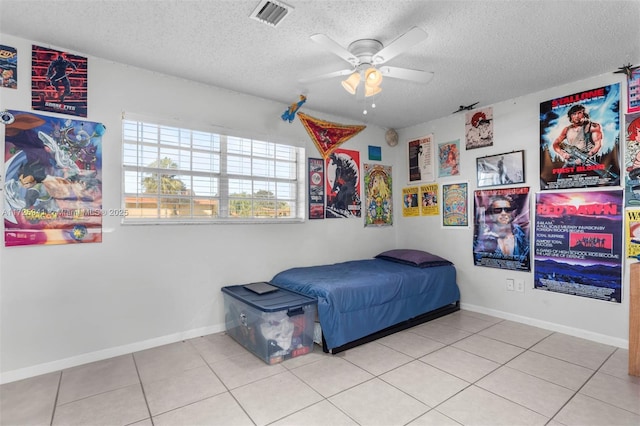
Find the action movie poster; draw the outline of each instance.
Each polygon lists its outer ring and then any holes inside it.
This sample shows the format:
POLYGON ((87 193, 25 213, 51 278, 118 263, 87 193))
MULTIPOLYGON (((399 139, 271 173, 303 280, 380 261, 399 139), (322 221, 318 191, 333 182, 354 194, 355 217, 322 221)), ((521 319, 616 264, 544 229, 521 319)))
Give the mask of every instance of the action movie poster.
POLYGON ((444 184, 442 188, 443 220, 443 227, 469 227, 468 213, 469 209, 468 194, 468 183, 464 183, 448 184, 444 184))
POLYGON ((620 303, 622 291, 622 252, 623 190, 576 192, 562 193, 538 193, 536 201, 536 219, 534 288, 555 292, 620 303))
POLYGON ((36 110, 60 113, 83 117, 87 117, 87 58, 60 51, 32 45, 32 108, 36 110))
POLYGON ((365 219, 365 226, 391 226, 393 223, 392 182, 392 167, 376 164, 371 164, 363 163, 364 174, 365 204, 367 207, 365 219))
POLYGON ((357 218, 361 217, 361 206, 360 165, 360 156, 359 151, 342 149, 336 149, 326 158, 326 197, 325 218, 357 218))
POLYGON ((465 118, 465 129, 466 149, 468 150, 485 147, 493 145, 493 115, 492 106, 484 109, 474 111, 466 113, 465 118))
POLYGON ((625 123, 626 127, 625 138, 626 147, 624 157, 624 163, 626 172, 625 179, 625 185, 626 205, 632 207, 636 207, 640 206, 640 113, 630 114, 625 115, 625 123))
POLYGON ((439 215, 438 190, 438 185, 436 182, 435 184, 421 185, 420 188, 420 203, 421 207, 420 211, 422 216, 435 216, 439 215))
POLYGON ((460 174, 460 143, 459 139, 454 141, 438 144, 438 177, 442 177, 455 176, 460 174))
MULTIPOLYGON (((5 167, 4 202, 5 246, 84 243, 102 242, 102 193, 101 174, 102 158, 101 141, 106 127, 98 123, 53 117, 18 111, 4 111, 2 115, 2 122, 6 124, 5 137, 5 167)), ((108 214, 121 216, 120 212, 114 211, 108 214)))
POLYGON ((509 270, 530 271, 530 218, 529 187, 524 187, 514 188, 476 190, 474 196, 474 228, 473 247, 474 261, 475 265, 509 270))
POLYGON ((628 209, 625 211, 626 215, 626 225, 625 229, 626 235, 626 252, 628 258, 635 258, 640 261, 640 209, 628 209))
POLYGON ((324 219, 324 163, 322 159, 316 158, 308 158, 309 168, 309 219, 324 219))
POLYGON ((0 87, 13 89, 17 89, 17 81, 18 77, 17 66, 17 50, 12 47, 4 45, 0 45, 0 87))
POLYGON ((434 167, 432 153, 433 135, 428 135, 421 138, 409 141, 408 144, 409 183, 430 182, 434 181, 434 167))
POLYGON ((613 85, 587 90, 540 103, 540 184, 542 190, 612 186, 620 186, 620 84, 613 85))
POLYGON ((403 188, 403 206, 402 211, 404 217, 416 217, 420 215, 419 192, 419 187, 409 187, 403 188))

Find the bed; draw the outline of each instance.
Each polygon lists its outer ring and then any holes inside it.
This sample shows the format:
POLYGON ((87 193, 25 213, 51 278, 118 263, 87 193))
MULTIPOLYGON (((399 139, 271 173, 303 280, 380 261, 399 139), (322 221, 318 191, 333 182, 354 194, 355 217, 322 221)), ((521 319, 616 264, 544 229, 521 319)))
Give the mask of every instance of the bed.
POLYGON ((322 345, 325 352, 336 353, 459 310, 460 293, 456 280, 456 270, 451 261, 421 250, 397 249, 383 252, 373 258, 341 262, 335 264, 292 268, 276 274, 271 281, 273 285, 317 298, 318 302, 318 318, 322 334, 322 345))

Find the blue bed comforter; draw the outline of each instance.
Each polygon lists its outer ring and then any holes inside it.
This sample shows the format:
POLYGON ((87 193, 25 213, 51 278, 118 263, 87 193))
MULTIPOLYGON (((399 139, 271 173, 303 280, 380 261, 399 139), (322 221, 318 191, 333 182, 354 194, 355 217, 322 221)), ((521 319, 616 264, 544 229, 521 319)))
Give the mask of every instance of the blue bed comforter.
POLYGON ((460 299, 460 293, 456 281, 456 271, 453 265, 422 268, 374 258, 327 265, 294 268, 278 273, 270 282, 276 286, 289 289, 318 299, 318 314, 324 337, 328 348, 332 349, 435 309, 454 303, 460 299))

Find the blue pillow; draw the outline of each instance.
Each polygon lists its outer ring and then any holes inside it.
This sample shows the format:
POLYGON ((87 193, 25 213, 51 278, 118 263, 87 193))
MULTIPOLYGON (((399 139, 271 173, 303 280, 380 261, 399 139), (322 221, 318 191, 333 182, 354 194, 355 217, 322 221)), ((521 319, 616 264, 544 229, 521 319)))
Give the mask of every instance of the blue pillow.
POLYGON ((374 257, 376 258, 413 266, 423 268, 448 265, 454 264, 448 260, 436 255, 424 251, 412 249, 395 249, 383 252, 374 257))

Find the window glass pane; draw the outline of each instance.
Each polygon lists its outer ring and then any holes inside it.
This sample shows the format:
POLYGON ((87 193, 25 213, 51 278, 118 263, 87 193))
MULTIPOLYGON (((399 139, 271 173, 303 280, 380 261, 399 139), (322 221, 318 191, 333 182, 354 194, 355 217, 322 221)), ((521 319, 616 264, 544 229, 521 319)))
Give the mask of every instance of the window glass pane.
POLYGON ((275 189, 276 187, 275 182, 267 181, 254 181, 253 190, 254 188, 254 194, 256 198, 275 198, 275 189))
POLYGON ((229 206, 228 204, 229 214, 230 218, 247 218, 252 216, 252 203, 251 199, 243 198, 229 200, 229 206))
POLYGON ((249 157, 230 156, 227 158, 228 174, 231 175, 238 175, 251 176, 251 158, 249 157))
POLYGON ((278 199, 283 200, 283 199, 290 200, 295 198, 296 194, 296 184, 289 182, 276 182, 276 194, 278 199))
POLYGON ((194 198, 193 216, 201 218, 217 218, 219 215, 219 201, 214 199, 204 199, 199 198, 195 199, 194 198))
POLYGON ((208 152, 194 151, 192 154, 192 170, 197 171, 219 173, 220 171, 220 155, 212 152, 208 152))
POLYGON ((251 140, 229 136, 227 139, 227 146, 228 152, 232 154, 236 154, 251 155, 252 147, 251 140))
POLYGON ((218 196, 218 179, 216 178, 204 176, 195 176, 191 179, 193 183, 191 188, 193 196, 218 196))
POLYGON ((275 163, 275 177, 282 179, 289 179, 294 180, 296 177, 296 167, 295 163, 292 163, 279 161, 275 163))
POLYGON ((240 197, 250 195, 252 194, 252 180, 233 179, 229 179, 229 196, 234 197, 240 197))

